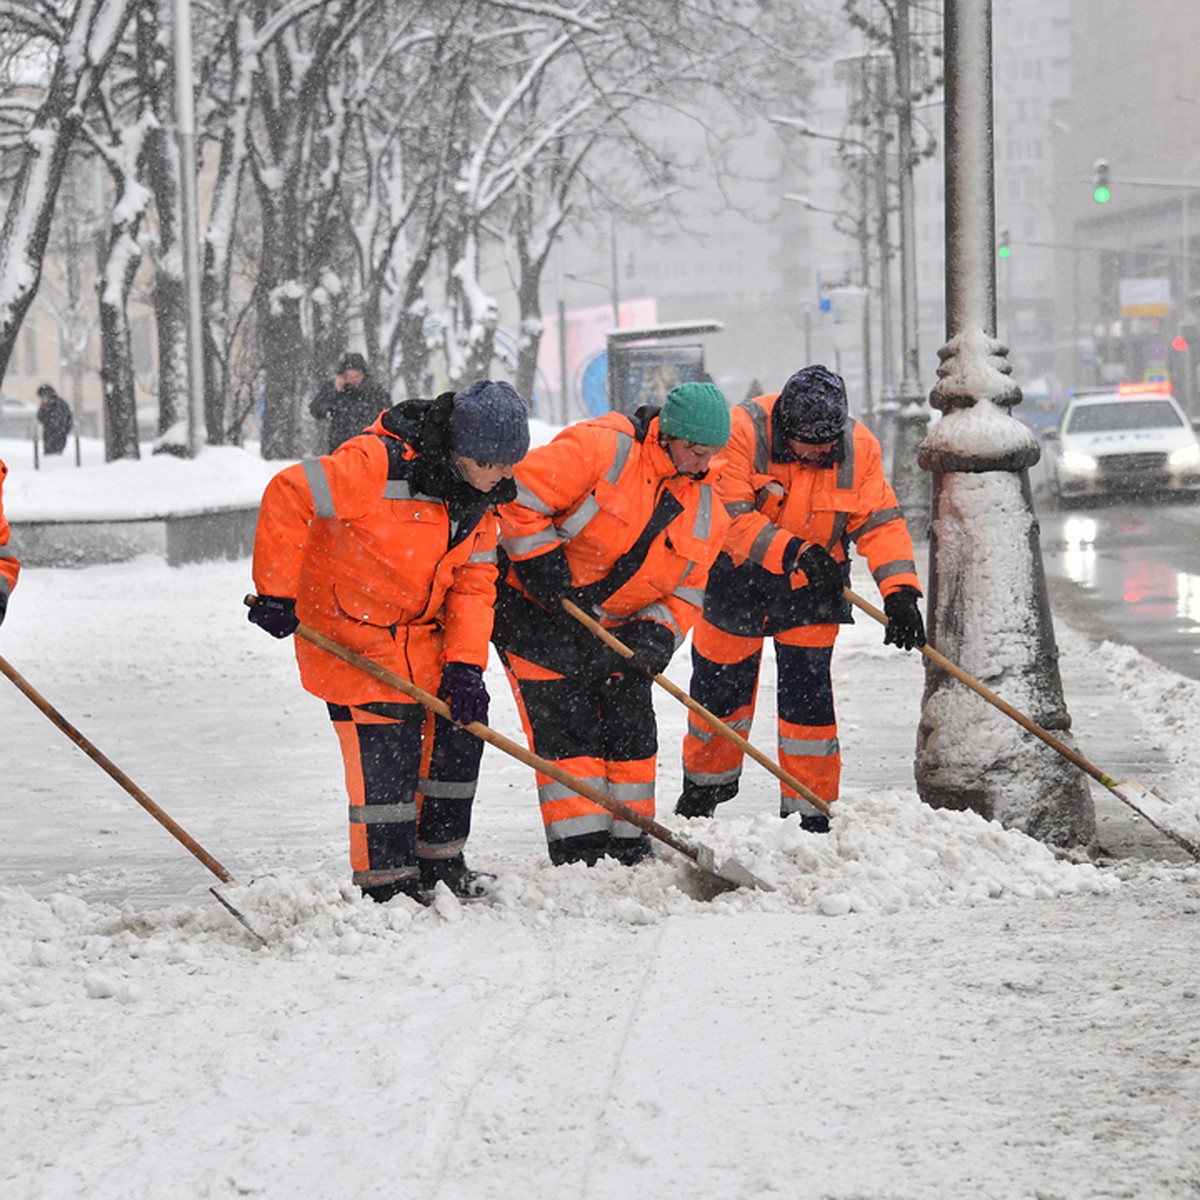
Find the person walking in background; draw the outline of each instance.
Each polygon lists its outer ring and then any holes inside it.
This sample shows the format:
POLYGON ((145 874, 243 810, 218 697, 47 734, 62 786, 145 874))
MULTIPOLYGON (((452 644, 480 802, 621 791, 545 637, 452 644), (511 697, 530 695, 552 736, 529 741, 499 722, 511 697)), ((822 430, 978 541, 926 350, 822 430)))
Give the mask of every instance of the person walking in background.
POLYGON ((46 455, 57 455, 63 453, 70 432, 73 426, 73 416, 69 405, 50 384, 42 384, 37 390, 39 401, 37 419, 43 428, 43 450, 46 455))
POLYGON ((332 452, 345 442, 370 427, 382 411, 393 406, 390 395, 370 374, 366 358, 357 352, 348 352, 339 362, 335 376, 323 384, 310 404, 310 412, 318 419, 329 418, 328 452, 332 452))
MULTIPOLYGON (((568 426, 549 443, 533 450, 516 469, 517 499, 500 507, 501 543, 509 563, 499 585, 494 640, 501 653, 532 751, 647 816, 654 816, 657 740, 650 676, 662 672, 699 614, 708 569, 723 543, 728 520, 713 489, 714 458, 729 437, 729 406, 712 383, 685 383, 670 390, 662 407, 642 407, 631 417, 615 412, 568 426), (632 661, 619 656, 560 606, 563 598, 573 600, 635 652, 632 661)), ((552 863, 594 863, 605 855, 630 866, 652 853, 648 836, 558 782, 538 774, 538 795, 552 863)))
MULTIPOLYGON (((831 674, 832 653, 839 626, 853 619, 842 589, 849 583, 851 543, 867 561, 883 598, 888 624, 883 641, 907 649, 924 644, 924 628, 917 602, 921 594, 910 534, 882 467, 880 443, 863 425, 849 417, 843 378, 819 364, 793 373, 780 393, 753 397, 735 409, 719 490, 732 521, 725 547, 710 573, 702 617, 693 634, 691 697, 746 737, 752 725, 764 637, 775 639, 779 764, 828 803, 838 797, 841 765, 831 674)), ((685 817, 712 817, 718 804, 737 795, 743 752, 692 716, 684 741, 684 786, 674 812, 685 817)), ((797 813, 805 830, 827 831, 829 819, 784 785, 781 790, 781 816, 797 813)))
POLYGON ((467 868, 464 858, 483 742, 459 726, 487 720, 489 698, 483 675, 492 627, 497 571, 497 519, 493 506, 517 495, 511 475, 530 445, 526 403, 508 383, 478 380, 459 392, 399 403, 328 456, 283 468, 266 486, 259 515, 251 569, 258 594, 248 618, 277 638, 290 636, 300 622, 447 700, 456 724, 435 716, 403 694, 301 638, 294 645, 303 687, 326 702, 343 754, 350 805, 350 853, 353 881, 365 895, 382 903, 400 893, 420 900, 441 882, 466 899, 486 892, 486 877, 467 868))
POLYGON ((4 621, 10 595, 16 584, 20 569, 20 563, 10 544, 10 527, 4 515, 3 498, 3 487, 8 471, 6 464, 0 459, 0 625, 4 621))

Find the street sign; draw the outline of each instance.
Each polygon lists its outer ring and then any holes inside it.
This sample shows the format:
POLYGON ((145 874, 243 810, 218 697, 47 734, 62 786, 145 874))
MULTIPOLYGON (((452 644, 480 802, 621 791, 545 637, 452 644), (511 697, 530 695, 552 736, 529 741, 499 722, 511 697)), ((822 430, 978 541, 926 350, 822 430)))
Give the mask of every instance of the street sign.
POLYGON ((1163 277, 1122 278, 1119 283, 1120 314, 1122 318, 1130 318, 1164 316, 1170 314, 1170 279, 1163 277))

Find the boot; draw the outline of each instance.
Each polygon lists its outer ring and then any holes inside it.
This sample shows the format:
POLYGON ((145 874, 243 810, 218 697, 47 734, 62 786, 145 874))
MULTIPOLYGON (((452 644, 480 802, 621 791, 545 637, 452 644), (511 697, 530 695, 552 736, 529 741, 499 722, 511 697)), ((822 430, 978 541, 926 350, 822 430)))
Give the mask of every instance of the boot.
POLYGON ((737 794, 738 784, 704 785, 696 784, 685 780, 684 787, 674 809, 675 814, 684 817, 713 817, 718 804, 732 798, 737 794))
POLYGON ((631 867, 653 856, 653 846, 651 838, 644 833, 637 838, 611 838, 608 855, 622 865, 631 867))
POLYGON ((378 904, 385 904, 399 894, 422 903, 417 881, 410 879, 372 885, 360 886, 362 895, 378 904))
POLYGON ((490 894, 496 882, 496 875, 469 869, 462 855, 447 859, 420 859, 420 891, 424 900, 429 901, 439 883, 444 883, 453 895, 463 900, 483 899, 490 894))
POLYGON ((551 861, 555 866, 581 862, 592 867, 602 857, 608 853, 611 840, 609 832, 597 832, 553 840, 548 845, 548 852, 551 861))

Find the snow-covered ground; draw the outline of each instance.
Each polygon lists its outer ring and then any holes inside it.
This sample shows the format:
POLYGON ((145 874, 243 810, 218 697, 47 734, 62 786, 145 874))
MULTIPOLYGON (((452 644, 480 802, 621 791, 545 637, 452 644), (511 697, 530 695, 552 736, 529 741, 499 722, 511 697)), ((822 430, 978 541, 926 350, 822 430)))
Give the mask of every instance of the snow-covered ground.
MULTIPOLYGON (((548 866, 529 769, 487 748, 470 860, 501 875, 494 903, 372 906, 349 889, 340 758, 321 703, 299 689, 289 648, 246 623, 247 560, 172 568, 148 557, 124 565, 25 571, 0 634, 0 654, 238 880, 222 890, 268 939, 261 949, 208 892, 217 880, 11 685, 0 679, 4 758, 0 819, 0 1197, 15 1199, 261 1197, 444 1200, 603 1198, 906 1200, 1195 1197, 1200 1191, 1200 991, 1196 968, 1200 868, 1178 855, 1100 863, 1059 861, 1039 844, 971 816, 925 809, 905 771, 879 765, 891 746, 911 746, 923 678, 919 659, 880 646, 879 628, 861 622, 846 631, 835 656, 848 780, 831 835, 819 839, 775 817, 774 781, 751 763, 740 795, 713 823, 672 818, 685 712, 659 690, 661 819, 748 866, 777 889, 716 894, 672 852, 635 870, 548 866)), ((1198 687, 1123 649, 1060 628, 1068 695, 1072 660, 1100 663, 1174 764, 1177 798, 1200 797, 1198 687)), ((12 471, 5 498, 10 518, 69 510, 68 487, 91 508, 152 503, 161 461, 31 472, 11 443, 0 445, 12 471)), ((226 449, 168 465, 174 497, 259 488, 269 465, 226 449)), ((500 673, 489 670, 495 728, 520 739, 514 706, 500 673)), ((759 719, 753 740, 772 749, 771 722, 759 719)), ((685 655, 668 672, 686 685, 685 655)), ((770 670, 761 703, 773 713, 770 670)))

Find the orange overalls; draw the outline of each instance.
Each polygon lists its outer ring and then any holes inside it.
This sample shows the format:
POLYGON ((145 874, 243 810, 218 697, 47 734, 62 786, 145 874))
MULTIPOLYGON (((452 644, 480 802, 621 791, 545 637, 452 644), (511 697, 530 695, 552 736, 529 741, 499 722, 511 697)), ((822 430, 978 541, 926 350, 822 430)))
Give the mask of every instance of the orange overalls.
MULTIPOLYGON (((501 545, 512 564, 500 583, 494 639, 502 654, 532 750, 649 817, 654 815, 657 737, 649 677, 641 670, 619 671, 620 662, 587 629, 560 610, 548 611, 535 602, 518 577, 521 563, 562 549, 574 585, 601 624, 618 631, 626 621, 654 621, 666 628, 677 648, 698 616, 708 571, 724 540, 728 519, 714 492, 712 467, 701 480, 680 474, 659 439, 657 410, 642 410, 633 418, 614 413, 566 427, 549 444, 533 449, 515 469, 518 499, 500 507, 501 545)), ((622 861, 636 861, 640 831, 539 772, 538 795, 552 862, 591 861, 606 853, 622 861)))
MULTIPOLYGON (((477 491, 460 504, 419 492, 413 482, 417 453, 384 414, 368 431, 349 440, 331 454, 284 468, 267 485, 260 510, 253 559, 253 579, 260 594, 295 598, 298 620, 435 694, 445 661, 486 665, 495 598, 497 525, 490 499, 477 491)), ((350 804, 350 851, 354 882, 364 888, 416 883, 419 858, 449 858, 460 855, 468 835, 482 742, 450 722, 432 716, 405 695, 298 637, 294 646, 304 688, 327 702, 343 753, 350 804)), ((429 402, 413 401, 390 411, 415 410, 429 402)))
MULTIPOLYGON (((798 463, 778 425, 775 394, 752 398, 733 410, 731 435, 718 488, 732 522, 723 552, 710 573, 703 614, 693 634, 692 697, 746 737, 752 725, 764 637, 774 638, 777 670, 778 762, 822 799, 832 803, 839 793, 841 762, 830 667, 839 624, 850 622, 850 605, 841 597, 809 597, 803 575, 783 575, 783 552, 793 537, 820 544, 849 571, 848 546, 854 542, 884 596, 904 585, 919 590, 910 535, 893 492, 884 475, 878 440, 853 418, 824 466, 798 463)), ((701 813, 736 795, 744 754, 693 715, 684 742, 684 790, 677 811, 701 813)), ((817 815, 812 805, 781 784, 781 814, 817 815)))
POLYGON ((4 515, 3 504, 3 486, 8 470, 4 462, 0 459, 0 602, 0 607, 6 607, 8 598, 16 584, 20 570, 20 563, 9 543, 10 527, 4 515))

